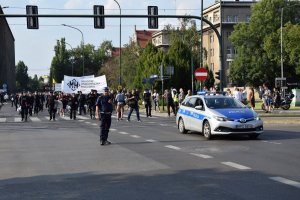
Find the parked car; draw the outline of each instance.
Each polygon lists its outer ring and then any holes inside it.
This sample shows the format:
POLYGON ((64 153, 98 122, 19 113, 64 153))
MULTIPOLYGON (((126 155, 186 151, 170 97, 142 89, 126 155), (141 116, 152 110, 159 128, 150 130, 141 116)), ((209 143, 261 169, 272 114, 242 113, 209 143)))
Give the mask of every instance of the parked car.
POLYGON ((181 133, 185 133, 188 131, 192 131, 201 132, 206 139, 210 139, 214 135, 218 135, 241 134, 247 135, 253 139, 257 138, 259 135, 263 133, 263 122, 255 112, 234 98, 229 96, 219 95, 206 95, 197 95, 191 96, 186 98, 180 106, 176 116, 176 123, 178 128, 181 133))

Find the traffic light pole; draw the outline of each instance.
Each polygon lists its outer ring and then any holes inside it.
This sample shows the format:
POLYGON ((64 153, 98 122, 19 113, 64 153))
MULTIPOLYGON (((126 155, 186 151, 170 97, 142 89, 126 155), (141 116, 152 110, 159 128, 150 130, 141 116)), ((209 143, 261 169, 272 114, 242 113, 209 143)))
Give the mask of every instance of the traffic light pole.
MULTIPOLYGON (((49 18, 93 18, 97 17, 112 18, 150 18, 154 16, 152 15, 90 15, 68 14, 70 15, 62 14, 59 15, 49 14, 0 14, 0 18, 2 17, 6 18, 7 17, 17 18, 28 17, 49 18)), ((222 42, 221 35, 214 25, 208 20, 200 16, 184 15, 155 15, 155 17, 160 18, 170 18, 195 19, 202 20, 210 26, 216 34, 218 38, 219 45, 220 59, 220 89, 223 90, 223 69, 222 62, 223 64, 222 57, 223 59, 222 42)))

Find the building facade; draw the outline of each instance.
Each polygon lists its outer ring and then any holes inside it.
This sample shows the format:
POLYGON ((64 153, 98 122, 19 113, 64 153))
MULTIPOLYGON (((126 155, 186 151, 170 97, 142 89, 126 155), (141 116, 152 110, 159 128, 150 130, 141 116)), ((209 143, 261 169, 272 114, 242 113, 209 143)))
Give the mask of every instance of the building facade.
POLYGON ((203 45, 204 51, 203 62, 214 72, 220 71, 220 64, 222 63, 223 75, 222 78, 224 86, 229 86, 233 84, 229 78, 230 66, 236 55, 236 51, 229 38, 234 29, 234 25, 238 23, 245 22, 249 22, 251 14, 251 7, 256 1, 237 1, 216 1, 216 3, 203 10, 203 17, 208 20, 216 27, 220 34, 222 39, 222 45, 223 49, 222 54, 222 62, 220 61, 220 47, 218 39, 216 34, 210 27, 207 23, 203 22, 203 45))
MULTIPOLYGON (((0 89, 7 89, 8 92, 15 92, 16 88, 16 80, 15 59, 15 40, 6 19, 1 17, 0 20, 0 89)), ((3 14, 3 11, 0 5, 0 14, 3 14)))

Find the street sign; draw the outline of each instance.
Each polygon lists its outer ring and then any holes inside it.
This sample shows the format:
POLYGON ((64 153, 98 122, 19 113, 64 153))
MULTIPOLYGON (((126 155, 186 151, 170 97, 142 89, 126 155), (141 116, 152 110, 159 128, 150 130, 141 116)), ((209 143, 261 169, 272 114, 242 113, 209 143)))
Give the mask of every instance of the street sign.
POLYGON ((208 75, 206 68, 198 68, 196 69, 194 74, 196 79, 200 81, 202 81, 206 80, 206 79, 208 75))

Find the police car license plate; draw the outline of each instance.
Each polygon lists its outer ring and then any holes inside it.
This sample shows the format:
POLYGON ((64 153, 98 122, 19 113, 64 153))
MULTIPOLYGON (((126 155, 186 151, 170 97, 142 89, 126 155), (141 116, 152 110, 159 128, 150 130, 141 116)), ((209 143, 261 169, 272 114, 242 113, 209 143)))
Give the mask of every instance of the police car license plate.
POLYGON ((253 128, 252 124, 242 124, 240 125, 236 125, 236 128, 241 129, 253 128))

